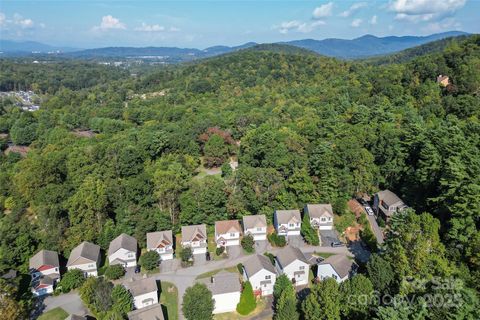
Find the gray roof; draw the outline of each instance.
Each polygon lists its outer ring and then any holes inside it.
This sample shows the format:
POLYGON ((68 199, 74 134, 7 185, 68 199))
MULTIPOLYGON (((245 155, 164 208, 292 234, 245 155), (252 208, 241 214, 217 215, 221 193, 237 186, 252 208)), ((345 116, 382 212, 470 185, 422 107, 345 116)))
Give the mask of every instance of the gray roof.
POLYGON ((182 226, 182 242, 186 242, 197 241, 205 239, 206 241, 207 237, 206 227, 205 223, 200 225, 182 226))
POLYGON ((55 267, 59 267, 59 262, 58 253, 54 251, 46 250, 41 250, 36 254, 30 258, 29 263, 29 268, 31 269, 35 269, 35 270, 41 267, 42 266, 47 265, 55 267))
POLYGON ((200 282, 205 284, 212 293, 214 295, 229 293, 236 292, 241 292, 241 286, 238 274, 226 271, 222 271, 210 277, 202 280, 200 282))
POLYGON ((130 292, 134 297, 137 296, 155 291, 158 291, 158 289, 156 281, 154 278, 142 278, 144 279, 134 280, 124 283, 125 286, 130 292))
POLYGON ((353 265, 355 264, 353 260, 349 259, 348 257, 344 255, 338 254, 339 255, 334 255, 327 258, 318 265, 321 265, 330 264, 336 272, 341 278, 343 278, 349 274, 351 270, 353 265))
POLYGON ((70 255, 67 263, 67 267, 70 266, 82 264, 92 262, 98 263, 100 258, 100 248, 98 245, 88 242, 84 241, 78 246, 73 249, 70 255))
POLYGON ((149 306, 136 310, 132 311, 127 314, 129 320, 163 320, 165 319, 163 313, 161 304, 154 304, 150 306, 149 306))
POLYGON ((128 250, 128 251, 137 252, 137 241, 135 238, 124 233, 123 233, 117 237, 113 240, 110 243, 108 251, 108 255, 111 255, 117 251, 122 248, 128 250))
POLYGON ((256 255, 247 260, 243 265, 246 272, 249 277, 253 276, 255 274, 261 270, 264 269, 276 274, 276 273, 275 269, 270 260, 270 259, 265 256, 257 254, 256 255))
POLYGON ((265 215, 250 215, 248 216, 243 216, 243 223, 244 229, 250 229, 263 227, 267 227, 267 224, 265 215))
POLYGON ((162 248, 166 246, 174 244, 173 243, 172 230, 166 230, 168 231, 163 231, 153 232, 147 233, 147 248, 162 248))
POLYGON ((297 208, 292 210, 277 210, 276 209, 275 214, 277 218, 277 222, 280 224, 287 224, 293 219, 298 220, 296 221, 301 222, 301 217, 300 212, 297 208))
POLYGON ((326 215, 327 216, 333 217, 333 210, 331 204, 307 204, 306 207, 306 213, 308 212, 309 217, 312 218, 319 218, 326 215))
POLYGON ((386 203, 388 206, 393 205, 400 202, 403 203, 403 202, 396 194, 391 191, 387 189, 387 190, 380 191, 376 194, 378 195, 379 199, 386 203))
POLYGON ((284 269, 286 267, 296 260, 299 260, 307 264, 308 264, 307 260, 301 250, 295 247, 289 246, 287 246, 279 251, 277 254, 276 259, 284 269))

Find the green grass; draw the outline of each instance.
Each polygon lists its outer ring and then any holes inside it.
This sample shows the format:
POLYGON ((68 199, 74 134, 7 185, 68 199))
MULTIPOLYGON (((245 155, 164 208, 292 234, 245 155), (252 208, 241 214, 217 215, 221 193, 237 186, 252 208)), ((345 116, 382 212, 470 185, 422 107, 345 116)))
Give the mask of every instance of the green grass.
POLYGON ((47 312, 42 314, 38 319, 39 320, 63 320, 67 318, 69 314, 66 311, 59 307, 57 307, 47 312))
POLYGON ((325 259, 331 256, 335 255, 335 253, 318 252, 316 251, 315 250, 314 254, 325 259))
POLYGON ((257 306, 253 312, 245 316, 243 316, 236 312, 237 311, 227 313, 223 313, 214 315, 213 319, 216 320, 245 320, 250 319, 254 316, 257 315, 263 311, 266 307, 267 306, 266 301, 264 298, 260 298, 262 299, 257 300, 257 306))
POLYGON ((202 279, 210 277, 218 273, 219 272, 224 270, 228 272, 238 273, 238 269, 237 266, 233 266, 233 267, 224 268, 210 271, 208 272, 203 273, 197 276, 196 279, 202 279))
POLYGON ((178 290, 173 283, 161 281, 161 286, 160 303, 167 309, 167 314, 164 314, 166 320, 178 320, 178 290), (167 291, 170 288, 172 292, 167 291))

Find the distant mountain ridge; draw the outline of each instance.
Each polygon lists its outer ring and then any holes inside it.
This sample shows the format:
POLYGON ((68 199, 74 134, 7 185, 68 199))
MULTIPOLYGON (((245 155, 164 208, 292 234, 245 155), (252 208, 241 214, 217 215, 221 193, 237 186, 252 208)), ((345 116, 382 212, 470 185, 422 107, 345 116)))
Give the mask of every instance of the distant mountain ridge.
MULTIPOLYGON (((55 51, 62 51, 62 55, 67 57, 92 59, 99 58, 140 58, 157 59, 167 63, 177 63, 215 56, 253 47, 259 44, 252 42, 237 46, 214 46, 204 49, 169 47, 111 47, 77 50, 70 48, 59 48, 31 41, 27 42, 17 42, 6 40, 0 40, 0 51, 7 55, 15 55, 15 53, 30 53, 34 51, 45 53, 55 51)), ((351 40, 330 38, 322 40, 306 39, 276 43, 293 46, 309 50, 322 55, 346 59, 355 59, 390 54, 437 40, 469 34, 458 31, 451 31, 427 36, 398 36, 378 37, 371 35, 366 35, 351 40)))

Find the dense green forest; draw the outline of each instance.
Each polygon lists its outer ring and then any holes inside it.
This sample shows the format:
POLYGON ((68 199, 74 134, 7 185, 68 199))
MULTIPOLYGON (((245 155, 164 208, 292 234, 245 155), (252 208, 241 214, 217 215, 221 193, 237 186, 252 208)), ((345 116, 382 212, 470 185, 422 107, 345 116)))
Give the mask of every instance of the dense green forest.
POLYGON ((373 256, 365 272, 376 290, 394 295, 408 295, 415 291, 402 285, 404 277, 455 277, 464 281, 460 295, 467 301, 447 312, 427 309, 424 304, 398 307, 378 306, 368 310, 338 310, 338 316, 317 318, 319 305, 313 300, 324 290, 342 290, 328 287, 313 290, 301 308, 305 319, 414 319, 477 319, 480 269, 480 35, 449 42, 443 50, 415 57, 405 62, 376 65, 363 62, 347 62, 306 53, 264 49, 245 50, 187 65, 155 69, 133 78, 128 70, 80 62, 64 62, 41 65, 0 60, 0 90, 33 89, 44 96, 41 110, 31 113, 22 111, 5 98, 0 104, 0 133, 9 133, 0 144, 4 150, 8 142, 31 147, 25 158, 13 153, 0 155, 0 273, 13 268, 26 272, 29 258, 40 248, 57 250, 65 256, 83 240, 95 242, 105 249, 113 238, 123 232, 134 235, 144 248, 146 232, 205 222, 211 225, 217 220, 242 217, 247 214, 265 214, 271 218, 274 210, 301 207, 307 202, 332 203, 336 213, 342 215, 351 197, 385 188, 394 189, 414 211, 395 218, 384 248, 373 256), (198 167, 223 167, 222 177, 199 174, 198 167), (451 85, 443 87, 435 82, 439 74, 450 76, 451 85), (238 158, 239 166, 235 173, 227 169, 230 156, 238 158), (92 137, 78 137, 74 129, 91 130, 97 134, 92 137))

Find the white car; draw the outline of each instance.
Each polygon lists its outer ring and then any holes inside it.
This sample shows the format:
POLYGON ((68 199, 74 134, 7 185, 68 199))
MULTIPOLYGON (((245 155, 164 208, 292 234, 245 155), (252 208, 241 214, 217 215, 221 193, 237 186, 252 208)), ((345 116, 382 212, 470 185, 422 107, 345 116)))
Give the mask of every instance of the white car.
POLYGON ((374 213, 371 207, 367 206, 365 206, 365 210, 367 213, 367 214, 371 216, 375 214, 374 213))

